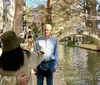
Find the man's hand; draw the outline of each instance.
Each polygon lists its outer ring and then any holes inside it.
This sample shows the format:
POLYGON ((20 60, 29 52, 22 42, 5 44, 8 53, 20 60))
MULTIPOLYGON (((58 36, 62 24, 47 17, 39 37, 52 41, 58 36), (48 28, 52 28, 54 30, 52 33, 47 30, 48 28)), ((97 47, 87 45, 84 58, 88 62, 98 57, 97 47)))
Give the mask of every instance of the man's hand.
POLYGON ((56 72, 56 68, 55 69, 54 67, 53 72, 56 72))
POLYGON ((37 72, 37 68, 34 68, 33 71, 36 72, 37 72))
POLYGON ((44 49, 42 47, 39 51, 43 54, 44 54, 44 49))

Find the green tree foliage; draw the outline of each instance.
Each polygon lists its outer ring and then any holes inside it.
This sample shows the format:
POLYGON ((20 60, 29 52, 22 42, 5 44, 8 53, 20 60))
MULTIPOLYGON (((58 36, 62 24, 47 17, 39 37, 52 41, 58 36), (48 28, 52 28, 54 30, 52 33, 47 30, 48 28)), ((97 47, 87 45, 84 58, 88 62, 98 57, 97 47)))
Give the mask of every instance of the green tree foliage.
MULTIPOLYGON (((87 13, 86 15, 86 10, 90 16, 90 11, 92 11, 92 15, 95 16, 96 16, 95 9, 95 2, 97 1, 93 0, 92 1, 90 0, 53 0, 52 3, 52 12, 51 10, 52 18, 53 30, 58 32, 59 31, 64 31, 69 29, 82 27, 82 28, 86 29, 89 24, 88 21, 90 21, 89 18, 86 17, 87 13)), ((36 19, 33 21, 37 23, 38 22, 41 24, 37 24, 40 25, 36 27, 39 28, 41 25, 41 29, 42 27, 41 23, 44 23, 45 23, 46 17, 45 18, 46 12, 46 7, 43 5, 39 5, 39 6, 33 9, 31 9, 32 15, 33 15, 33 19, 36 19)), ((91 22, 92 26, 92 28, 96 28, 96 23, 93 19, 91 22)))
POLYGON ((83 10, 79 5, 79 0, 57 0, 53 3, 52 8, 52 15, 53 19, 52 17, 53 21, 52 19, 54 27, 55 28, 58 30, 59 30, 59 27, 63 26, 64 30, 66 30, 72 28, 76 28, 81 26, 82 28, 84 25, 84 17, 80 15, 83 14, 83 10), (76 26, 73 27, 74 23, 76 26))

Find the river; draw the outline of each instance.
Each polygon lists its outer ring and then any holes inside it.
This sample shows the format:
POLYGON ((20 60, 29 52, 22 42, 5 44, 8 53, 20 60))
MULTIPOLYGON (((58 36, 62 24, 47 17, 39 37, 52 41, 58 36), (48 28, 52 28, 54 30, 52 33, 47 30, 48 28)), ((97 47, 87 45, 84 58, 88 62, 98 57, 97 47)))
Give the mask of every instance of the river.
POLYGON ((66 83, 66 85, 100 85, 100 52, 89 50, 84 49, 77 47, 70 47, 63 45, 59 45, 58 47, 59 63, 59 68, 58 68, 62 77, 66 83))

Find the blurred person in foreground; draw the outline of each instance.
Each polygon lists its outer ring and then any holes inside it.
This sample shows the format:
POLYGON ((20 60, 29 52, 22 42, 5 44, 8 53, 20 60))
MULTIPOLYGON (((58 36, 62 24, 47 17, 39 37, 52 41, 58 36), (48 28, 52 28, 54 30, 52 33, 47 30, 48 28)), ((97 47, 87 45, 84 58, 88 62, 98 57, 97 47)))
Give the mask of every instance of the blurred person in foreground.
POLYGON ((17 36, 15 32, 11 31, 7 31, 1 35, 1 40, 3 45, 2 48, 2 53, 0 59, 0 85, 34 85, 34 81, 33 76, 31 72, 31 69, 37 66, 42 60, 42 56, 44 53, 44 52, 41 48, 36 52, 29 52, 28 50, 22 49, 20 45, 22 41, 22 38, 17 36), (3 79, 2 77, 3 74, 3 79), (23 80, 24 77, 24 82, 23 80), (21 76, 23 77, 20 77, 21 76))

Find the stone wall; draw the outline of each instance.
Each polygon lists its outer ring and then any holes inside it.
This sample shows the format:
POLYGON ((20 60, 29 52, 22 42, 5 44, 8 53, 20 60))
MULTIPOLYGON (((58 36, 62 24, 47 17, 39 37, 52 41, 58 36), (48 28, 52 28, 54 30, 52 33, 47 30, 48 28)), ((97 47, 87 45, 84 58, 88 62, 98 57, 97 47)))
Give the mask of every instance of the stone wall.
POLYGON ((79 47, 88 49, 95 50, 100 50, 100 45, 88 44, 80 44, 79 47))

